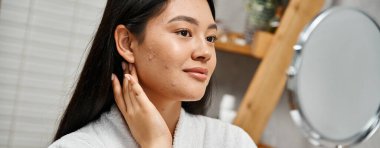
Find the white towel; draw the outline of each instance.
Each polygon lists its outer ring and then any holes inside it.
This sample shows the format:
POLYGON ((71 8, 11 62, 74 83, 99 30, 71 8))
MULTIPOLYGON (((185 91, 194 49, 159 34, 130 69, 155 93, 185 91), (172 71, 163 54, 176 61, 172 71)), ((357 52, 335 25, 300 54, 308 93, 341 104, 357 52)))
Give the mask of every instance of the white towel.
MULTIPOLYGON (((203 116, 189 114, 182 108, 176 128, 173 141, 173 148, 252 148, 256 148, 256 146, 247 133, 237 126, 226 123, 219 120, 203 116)), ((104 113, 99 119, 74 132, 64 136, 48 147, 50 148, 128 148, 138 148, 138 145, 130 133, 125 122, 115 104, 108 113, 104 113)))

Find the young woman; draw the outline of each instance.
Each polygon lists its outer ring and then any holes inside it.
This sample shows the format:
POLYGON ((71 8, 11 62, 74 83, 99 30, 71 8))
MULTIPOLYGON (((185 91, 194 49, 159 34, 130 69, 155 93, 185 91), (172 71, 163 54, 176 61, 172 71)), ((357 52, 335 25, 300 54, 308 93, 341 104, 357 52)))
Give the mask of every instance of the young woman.
POLYGON ((53 142, 49 147, 92 147, 128 148, 139 147, 240 147, 256 147, 250 137, 240 128, 214 119, 203 116, 207 107, 210 91, 210 80, 216 65, 215 44, 217 28, 215 21, 214 3, 210 0, 108 0, 102 20, 93 41, 91 49, 70 102, 61 121, 53 142))

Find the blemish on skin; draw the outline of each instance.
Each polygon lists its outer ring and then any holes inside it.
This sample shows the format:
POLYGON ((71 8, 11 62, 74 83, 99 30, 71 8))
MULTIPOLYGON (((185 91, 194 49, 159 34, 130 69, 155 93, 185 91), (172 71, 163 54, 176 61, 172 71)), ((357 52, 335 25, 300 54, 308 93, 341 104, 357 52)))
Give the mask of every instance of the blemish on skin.
POLYGON ((152 47, 149 47, 148 50, 149 51, 148 56, 148 61, 152 61, 156 56, 157 53, 154 51, 152 47))
POLYGON ((148 56, 148 60, 151 61, 152 61, 152 60, 154 56, 151 54, 148 56))

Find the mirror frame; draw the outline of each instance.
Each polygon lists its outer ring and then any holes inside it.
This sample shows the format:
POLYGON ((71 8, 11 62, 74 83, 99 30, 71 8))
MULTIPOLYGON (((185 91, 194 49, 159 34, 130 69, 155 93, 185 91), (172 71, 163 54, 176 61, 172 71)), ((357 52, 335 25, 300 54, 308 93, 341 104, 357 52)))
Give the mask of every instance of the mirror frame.
POLYGON ((358 144, 363 141, 369 139, 376 131, 379 127, 380 123, 380 104, 376 112, 363 129, 352 136, 348 138, 344 139, 331 139, 323 135, 313 128, 310 123, 305 116, 300 105, 298 93, 298 89, 297 85, 298 77, 297 73, 302 65, 302 53, 304 46, 309 38, 311 34, 324 19, 333 13, 339 11, 346 10, 355 11, 363 15, 371 20, 375 25, 378 29, 380 34, 380 28, 376 21, 364 12, 360 10, 353 8, 336 7, 332 8, 329 8, 318 15, 315 18, 310 24, 306 26, 304 30, 300 35, 297 43, 293 47, 294 51, 294 55, 293 60, 287 72, 288 77, 287 84, 287 90, 289 97, 290 115, 294 122, 302 131, 304 135, 313 145, 320 146, 339 147, 343 147, 358 144))

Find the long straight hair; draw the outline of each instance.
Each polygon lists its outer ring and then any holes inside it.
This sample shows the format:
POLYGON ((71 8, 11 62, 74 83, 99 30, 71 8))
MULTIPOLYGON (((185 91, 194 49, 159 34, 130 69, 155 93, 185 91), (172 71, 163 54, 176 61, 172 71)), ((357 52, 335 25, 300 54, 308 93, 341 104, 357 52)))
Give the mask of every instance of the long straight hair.
MULTIPOLYGON (((65 135, 75 131, 89 123, 99 118, 101 114, 110 110, 111 106, 115 103, 113 93, 111 79, 111 74, 114 73, 122 80, 123 72, 121 66, 121 62, 125 60, 117 53, 115 41, 113 36, 116 26, 120 24, 125 25, 141 42, 144 38, 144 31, 148 20, 160 14, 166 7, 168 0, 108 0, 105 8, 101 22, 93 40, 90 50, 70 101, 64 113, 53 141, 57 140, 65 135)), ((210 81, 206 89, 205 95, 199 101, 189 102, 182 102, 182 107, 188 112, 192 114, 205 114, 207 108, 208 108, 210 99, 212 82, 210 81)), ((213 0, 207 0, 212 13, 213 18, 215 19, 215 12, 213 0)))

